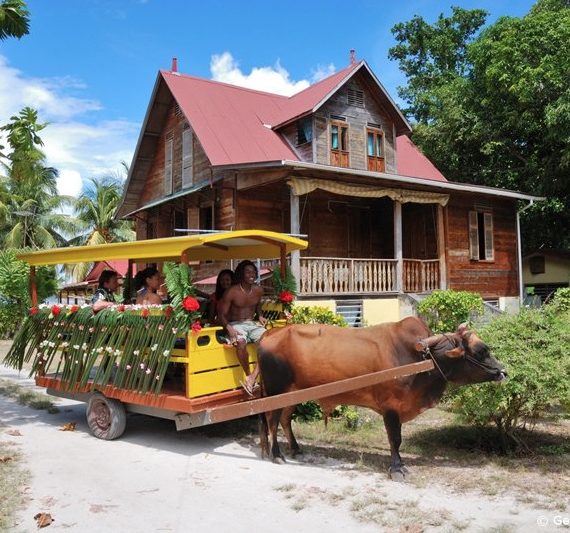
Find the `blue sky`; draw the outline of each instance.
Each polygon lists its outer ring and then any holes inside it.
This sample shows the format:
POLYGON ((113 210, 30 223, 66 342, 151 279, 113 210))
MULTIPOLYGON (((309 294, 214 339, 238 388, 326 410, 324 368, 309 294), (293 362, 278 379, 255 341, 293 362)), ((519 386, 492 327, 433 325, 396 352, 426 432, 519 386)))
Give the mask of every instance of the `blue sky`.
POLYGON ((392 96, 396 98, 396 86, 406 83, 396 64, 387 59, 388 49, 395 44, 390 30, 393 25, 417 14, 433 22, 441 12, 449 14, 452 3, 468 9, 482 8, 490 12, 489 23, 502 15, 523 16, 534 2, 527 0, 404 0, 393 2, 375 0, 282 2, 253 0, 237 2, 214 0, 207 2, 175 0, 28 0, 31 16, 31 33, 20 40, 11 39, 0 43, 0 125, 26 104, 39 108, 41 119, 51 121, 43 134, 48 161, 62 172, 59 181, 61 193, 78 194, 83 179, 112 172, 123 159, 130 162, 158 68, 169 69, 172 56, 177 56, 181 72, 286 94, 300 90, 312 82, 347 65, 349 48, 355 48, 359 59, 366 59, 392 96))

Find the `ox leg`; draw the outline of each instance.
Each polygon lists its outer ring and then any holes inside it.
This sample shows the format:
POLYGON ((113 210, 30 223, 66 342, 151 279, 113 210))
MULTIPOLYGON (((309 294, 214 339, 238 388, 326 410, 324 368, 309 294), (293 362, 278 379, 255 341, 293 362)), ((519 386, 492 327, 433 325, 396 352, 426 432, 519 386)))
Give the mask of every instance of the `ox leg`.
POLYGON ((258 425, 259 429, 260 445, 261 459, 264 459, 269 456, 268 426, 267 418, 266 413, 262 413, 258 415, 258 425))
POLYGON ((395 481, 403 481, 408 471, 402 461, 399 451, 401 443, 401 424, 399 416, 395 411, 389 411, 384 414, 383 418, 390 445, 391 455, 391 462, 389 472, 391 479, 395 481))
POLYGON ((281 416, 282 409, 272 411, 267 414, 267 420, 269 431, 269 438, 271 449, 270 447, 271 453, 270 454, 273 462, 279 464, 283 464, 285 461, 285 459, 281 452, 278 442, 277 437, 278 428, 281 416))
POLYGON ((292 457, 294 457, 299 454, 302 454, 302 451, 296 440, 292 430, 292 424, 291 426, 293 412, 295 411, 295 406, 291 406, 283 409, 280 420, 281 425, 283 429, 289 445, 289 450, 292 457))

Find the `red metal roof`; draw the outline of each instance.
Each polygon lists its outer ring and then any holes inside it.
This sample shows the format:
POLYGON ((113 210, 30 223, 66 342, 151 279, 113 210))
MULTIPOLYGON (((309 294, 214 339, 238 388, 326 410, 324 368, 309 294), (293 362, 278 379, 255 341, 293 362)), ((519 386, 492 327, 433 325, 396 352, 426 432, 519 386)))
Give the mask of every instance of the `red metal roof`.
POLYGON ((397 174, 403 176, 415 177, 440 181, 448 181, 443 175, 407 136, 404 135, 397 137, 396 149, 397 165, 397 174))
POLYGON ((98 281, 99 277, 104 270, 114 270, 120 277, 124 277, 126 275, 128 268, 128 261, 122 260, 108 261, 103 261, 95 263, 84 279, 85 282, 94 282, 98 281))

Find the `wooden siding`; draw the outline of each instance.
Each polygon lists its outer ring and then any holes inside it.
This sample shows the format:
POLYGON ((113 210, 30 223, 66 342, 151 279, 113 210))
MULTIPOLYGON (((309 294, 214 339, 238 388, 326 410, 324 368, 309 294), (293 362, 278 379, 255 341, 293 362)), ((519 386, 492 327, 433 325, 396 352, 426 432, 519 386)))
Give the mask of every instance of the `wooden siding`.
POLYGON ((313 162, 313 146, 312 142, 308 142, 298 145, 297 142, 297 123, 295 122, 283 128, 279 132, 297 155, 301 161, 309 162, 313 162))
POLYGON ((236 229, 261 229, 288 233, 290 230, 290 195, 289 188, 284 182, 279 182, 254 189, 239 191, 237 195, 237 212, 236 229))
POLYGON ((316 163, 330 165, 330 133, 328 123, 331 115, 344 116, 349 127, 349 144, 350 148, 349 165, 351 169, 367 170, 368 166, 366 147, 366 131, 368 123, 379 124, 384 134, 384 144, 386 172, 395 174, 395 143, 393 123, 388 114, 374 97, 373 92, 360 73, 339 89, 315 114, 313 140, 316 145, 316 163), (349 89, 364 92, 364 108, 347 104, 349 89))
POLYGON ((452 195, 446 210, 448 285, 450 289, 479 292, 484 298, 494 299, 500 296, 517 296, 519 292, 518 279, 516 229, 516 202, 503 199, 492 199, 488 197, 479 197, 472 195, 452 195), (476 261, 470 259, 469 242, 469 214, 470 210, 484 210, 493 214, 494 236, 494 261, 476 261))
MULTIPOLYGON (((138 206, 139 207, 164 197, 165 142, 168 137, 173 139, 173 157, 172 161, 173 189, 174 193, 182 189, 182 137, 184 129, 187 124, 185 117, 178 110, 177 106, 173 104, 168 112, 165 123, 157 143, 157 149, 146 180, 138 206)), ((193 175, 193 185, 211 179, 211 165, 197 137, 192 133, 193 175)))

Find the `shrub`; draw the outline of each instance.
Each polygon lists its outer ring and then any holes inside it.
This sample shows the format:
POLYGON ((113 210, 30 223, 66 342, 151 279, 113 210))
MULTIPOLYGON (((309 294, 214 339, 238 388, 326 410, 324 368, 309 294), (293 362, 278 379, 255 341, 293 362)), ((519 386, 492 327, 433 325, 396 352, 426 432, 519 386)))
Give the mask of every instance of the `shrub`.
POLYGON ((347 322, 342 316, 335 313, 326 307, 316 306, 299 306, 295 305, 292 311, 292 323, 297 324, 330 324, 344 327, 347 326, 347 322))
POLYGON ((480 336, 489 346, 494 356, 504 365, 509 377, 499 385, 490 383, 460 388, 453 392, 450 400, 452 408, 465 421, 481 427, 493 423, 498 429, 501 436, 500 448, 504 452, 511 448, 523 446, 519 430, 530 424, 552 406, 560 403, 568 405, 570 390, 570 315, 550 309, 546 308, 535 310, 524 310, 515 316, 506 315, 498 318, 480 331, 480 336))
POLYGON ((570 287, 558 289, 555 293, 552 300, 549 305, 550 309, 555 312, 560 312, 564 313, 570 311, 570 287))
POLYGON ((483 311, 483 300, 479 294, 465 291, 456 291, 448 290, 446 291, 435 291, 419 303, 417 308, 419 313, 422 315, 428 325, 434 332, 439 333, 454 331, 459 324, 470 321, 475 314, 481 314, 483 311))
MULTIPOLYGON (((301 306, 295 305, 292 310, 292 323, 297 324, 330 324, 345 327, 347 324, 344 318, 325 307, 313 306, 301 306)), ((293 415, 294 419, 301 422, 309 422, 315 420, 319 420, 323 418, 323 413, 318 403, 314 401, 311 401, 298 405, 293 415)))

